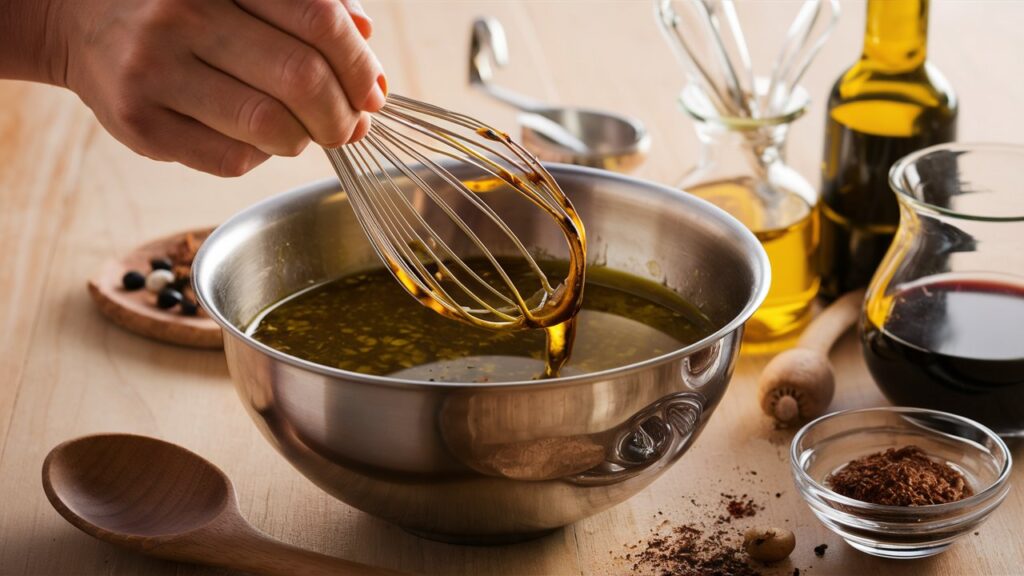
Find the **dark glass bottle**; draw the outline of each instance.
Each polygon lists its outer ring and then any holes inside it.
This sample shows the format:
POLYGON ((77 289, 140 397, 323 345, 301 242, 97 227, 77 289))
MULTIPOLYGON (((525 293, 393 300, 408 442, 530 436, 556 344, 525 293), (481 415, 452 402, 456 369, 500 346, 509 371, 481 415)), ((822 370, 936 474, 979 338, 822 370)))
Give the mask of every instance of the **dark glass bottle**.
POLYGON ((899 211, 896 199, 888 184, 888 171, 895 161, 910 152, 955 138, 957 103, 954 93, 940 73, 926 61, 928 0, 869 0, 863 53, 859 61, 837 80, 829 98, 822 179, 821 295, 831 299, 849 290, 867 285, 889 246, 899 221, 899 211))

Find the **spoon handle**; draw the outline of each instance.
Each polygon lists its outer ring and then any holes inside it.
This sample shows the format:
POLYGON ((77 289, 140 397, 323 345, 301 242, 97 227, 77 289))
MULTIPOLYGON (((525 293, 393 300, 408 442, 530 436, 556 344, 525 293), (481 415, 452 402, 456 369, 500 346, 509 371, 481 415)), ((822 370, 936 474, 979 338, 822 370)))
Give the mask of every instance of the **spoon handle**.
POLYGON ((230 567, 235 569, 268 576, 292 576, 299 573, 308 576, 399 576, 400 573, 333 557, 303 549, 260 535, 249 540, 243 548, 245 554, 239 554, 233 558, 234 562, 230 567))
POLYGON ((858 289, 842 296, 818 315, 805 330, 798 343, 799 347, 818 351, 827 357, 832 346, 856 321, 860 314, 865 295, 864 289, 858 289))
POLYGON ((370 566, 314 552, 284 543, 259 531, 240 518, 229 517, 202 530, 186 541, 177 543, 175 552, 162 554, 156 550, 157 555, 223 567, 266 576, 292 576, 299 574, 306 576, 411 576, 400 572, 370 566))

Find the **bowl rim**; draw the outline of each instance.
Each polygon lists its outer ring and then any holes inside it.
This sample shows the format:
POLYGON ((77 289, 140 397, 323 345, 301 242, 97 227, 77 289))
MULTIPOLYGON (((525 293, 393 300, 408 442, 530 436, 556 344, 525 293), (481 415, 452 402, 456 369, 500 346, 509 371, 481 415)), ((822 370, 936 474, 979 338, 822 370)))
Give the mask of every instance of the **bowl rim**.
POLYGON ((337 380, 400 388, 474 388, 552 388, 604 381, 641 371, 682 358, 714 345, 744 325, 766 298, 771 282, 771 270, 767 254, 755 235, 731 215, 713 204, 688 193, 660 184, 604 170, 575 165, 543 162, 544 167, 551 172, 617 181, 627 185, 643 188, 655 194, 676 198, 684 203, 695 204, 714 215, 735 234, 734 239, 741 242, 741 248, 754 263, 754 275, 760 274, 761 280, 744 307, 722 326, 704 338, 681 348, 643 361, 601 371, 544 380, 526 380, 495 382, 434 382, 359 373, 322 365, 284 353, 258 341, 226 319, 219 309, 213 306, 201 285, 201 279, 207 267, 206 261, 212 245, 230 229, 237 229, 255 214, 326 188, 343 192, 337 177, 323 178, 266 198, 239 211, 217 226, 200 247, 193 261, 192 287, 198 302, 215 322, 230 336, 282 363, 337 380))
POLYGON ((879 407, 839 410, 819 417, 803 426, 794 437, 790 446, 790 458, 791 468, 799 490, 805 498, 811 497, 804 485, 828 496, 831 500, 855 510, 859 513, 878 513, 897 516, 912 511, 929 514, 941 514, 973 508, 999 496, 1007 487, 1012 468, 1013 459, 1011 452, 1003 439, 991 429, 971 419, 947 412, 925 408, 898 406, 883 406, 879 407), (995 442, 998 449, 1006 458, 998 477, 984 489, 967 498, 952 502, 919 506, 882 505, 859 500, 839 494, 813 478, 801 465, 798 450, 799 443, 812 429, 824 422, 836 418, 874 412, 882 412, 908 415, 912 414, 938 416, 957 421, 983 433, 987 437, 995 442))

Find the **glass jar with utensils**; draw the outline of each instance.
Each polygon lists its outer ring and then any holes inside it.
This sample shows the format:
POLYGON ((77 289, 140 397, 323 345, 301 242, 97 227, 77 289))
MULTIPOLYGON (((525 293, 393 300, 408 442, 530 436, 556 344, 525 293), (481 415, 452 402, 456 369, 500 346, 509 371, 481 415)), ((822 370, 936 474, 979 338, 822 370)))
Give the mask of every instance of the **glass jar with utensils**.
POLYGON ((655 0, 657 20, 690 80, 679 98, 684 111, 693 119, 700 144, 698 163, 678 183, 681 188, 726 210, 753 231, 767 251, 772 267, 772 283, 767 299, 748 324, 745 345, 747 351, 770 352, 788 344, 808 322, 820 282, 817 261, 819 238, 818 191, 785 161, 785 144, 790 124, 803 115, 809 103, 807 92, 797 84, 836 23, 839 7, 835 0, 809 0, 801 5, 783 41, 769 74, 756 77, 734 1, 728 0, 655 0))
POLYGON ((683 108, 694 121, 700 145, 699 161, 683 178, 679 185, 684 190, 711 202, 730 213, 755 233, 768 253, 772 268, 772 281, 767 299, 748 324, 745 344, 748 348, 765 349, 786 341, 786 336, 797 333, 809 320, 812 302, 817 294, 819 282, 816 258, 819 237, 816 189, 785 161, 785 142, 790 124, 805 112, 808 99, 804 89, 796 90, 787 109, 777 116, 758 118, 719 115, 697 86, 689 85, 680 98, 683 108))

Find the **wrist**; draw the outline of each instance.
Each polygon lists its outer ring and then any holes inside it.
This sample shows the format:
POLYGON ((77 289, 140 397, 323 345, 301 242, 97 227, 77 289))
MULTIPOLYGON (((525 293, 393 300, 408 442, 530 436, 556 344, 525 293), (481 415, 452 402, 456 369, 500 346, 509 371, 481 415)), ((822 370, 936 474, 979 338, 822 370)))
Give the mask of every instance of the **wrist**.
POLYGON ((61 86, 66 86, 66 69, 68 60, 67 23, 68 16, 65 12, 71 7, 63 0, 0 0, 0 78, 5 78, 40 82, 61 86))

